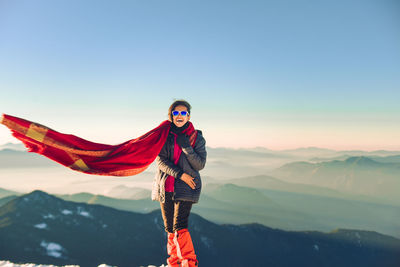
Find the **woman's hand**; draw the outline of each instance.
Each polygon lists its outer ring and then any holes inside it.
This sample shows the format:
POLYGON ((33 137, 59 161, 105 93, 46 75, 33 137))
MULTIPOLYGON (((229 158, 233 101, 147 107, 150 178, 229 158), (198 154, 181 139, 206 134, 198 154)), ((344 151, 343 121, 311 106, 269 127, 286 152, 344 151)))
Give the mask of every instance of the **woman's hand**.
POLYGON ((196 185, 194 181, 194 178, 189 175, 185 173, 183 173, 180 179, 184 181, 191 189, 195 189, 196 185))
POLYGON ((178 135, 176 141, 178 145, 182 148, 186 148, 191 146, 189 138, 189 136, 186 136, 188 135, 182 133, 178 135))

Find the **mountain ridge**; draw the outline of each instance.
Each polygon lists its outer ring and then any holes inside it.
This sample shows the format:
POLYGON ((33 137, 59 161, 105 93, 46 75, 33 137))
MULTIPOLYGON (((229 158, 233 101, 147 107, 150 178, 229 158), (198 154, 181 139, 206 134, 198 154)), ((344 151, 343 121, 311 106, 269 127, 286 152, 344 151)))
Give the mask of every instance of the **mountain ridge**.
MULTIPOLYGON (((166 254, 165 244, 166 240, 160 210, 144 214, 121 211, 99 205, 90 205, 65 201, 39 190, 19 197, 0 207, 0 249, 0 257, 7 257, 10 261, 39 262, 46 264, 78 264, 84 267, 104 263, 119 266, 142 266, 151 261, 159 265, 165 262, 166 254), (30 235, 20 235, 24 232, 30 235)), ((313 262, 325 266, 353 266, 357 263, 361 266, 374 266, 378 263, 383 263, 387 266, 396 266, 400 253, 400 240, 372 231, 337 230, 330 233, 311 231, 304 232, 286 231, 270 228, 257 224, 232 225, 228 224, 216 225, 192 213, 189 226, 200 262, 206 266, 256 266, 275 265, 281 266, 308 265, 313 262), (258 255, 264 255, 267 257, 260 263, 258 255)))

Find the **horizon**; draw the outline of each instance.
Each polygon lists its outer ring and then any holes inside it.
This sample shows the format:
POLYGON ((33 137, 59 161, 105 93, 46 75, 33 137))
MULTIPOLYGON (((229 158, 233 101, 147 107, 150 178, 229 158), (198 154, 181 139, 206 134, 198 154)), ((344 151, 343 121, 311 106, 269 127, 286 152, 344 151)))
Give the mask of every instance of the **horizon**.
MULTIPOLYGON (((322 147, 311 146, 305 147, 295 147, 279 149, 273 149, 266 147, 261 146, 249 147, 225 147, 221 146, 217 147, 206 145, 206 147, 208 147, 212 149, 224 149, 241 150, 262 149, 273 151, 280 152, 288 150, 312 149, 330 150, 335 152, 356 151, 369 152, 367 153, 381 151, 396 152, 400 152, 400 150, 394 149, 374 149, 370 150, 360 149, 342 149, 322 147)), ((19 145, 24 146, 22 142, 8 142, 1 144, 0 145, 0 146, 11 145, 19 145)))

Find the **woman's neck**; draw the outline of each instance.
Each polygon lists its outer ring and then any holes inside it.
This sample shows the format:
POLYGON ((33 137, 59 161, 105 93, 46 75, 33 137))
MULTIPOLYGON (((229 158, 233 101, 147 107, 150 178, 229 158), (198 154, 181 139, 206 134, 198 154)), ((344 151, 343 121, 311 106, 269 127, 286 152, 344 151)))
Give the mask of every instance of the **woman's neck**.
POLYGON ((171 131, 178 134, 179 133, 180 133, 186 129, 189 125, 189 121, 188 121, 181 127, 177 127, 172 121, 171 127, 171 131))

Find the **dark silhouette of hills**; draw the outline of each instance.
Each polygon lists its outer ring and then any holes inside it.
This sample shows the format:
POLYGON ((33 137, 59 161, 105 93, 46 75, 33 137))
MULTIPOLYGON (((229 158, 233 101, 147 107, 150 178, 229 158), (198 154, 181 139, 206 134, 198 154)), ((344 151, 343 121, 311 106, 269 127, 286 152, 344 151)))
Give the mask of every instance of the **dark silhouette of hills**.
MULTIPOLYGON (((208 220, 218 223, 244 224, 251 223, 259 223, 269 227, 292 231, 312 230, 325 232, 337 228, 359 229, 377 232, 399 238, 400 220, 400 207, 382 203, 380 204, 367 198, 350 197, 333 190, 328 194, 317 187, 306 194, 300 192, 304 190, 301 186, 277 181, 267 176, 258 176, 238 179, 235 179, 243 185, 227 184, 207 184, 204 189, 199 203, 193 206, 193 211, 208 220), (268 189, 271 182, 279 187, 279 189, 268 189), (298 186, 300 191, 289 191, 294 189, 298 186), (288 189, 285 185, 292 185, 288 189)), ((143 199, 112 198, 105 196, 86 193, 79 193, 71 195, 54 195, 64 200, 90 204, 97 204, 125 211, 144 213, 159 209, 159 203, 151 200, 150 195, 143 199)), ((18 196, 11 196, 4 199, 0 198, 0 206, 18 196)), ((124 189, 125 193, 129 195, 128 191, 124 189)), ((138 191, 133 189, 133 193, 138 191)))
MULTIPOLYGON (((16 262, 30 262, 61 265, 70 264, 78 264, 84 267, 96 266, 102 263, 120 266, 160 265, 165 262, 166 254, 165 242, 166 238, 159 209, 147 214, 141 214, 117 210, 99 205, 91 205, 65 201, 41 191, 36 191, 13 199, 0 208, 0 257, 16 262)), ((291 232, 269 228, 258 224, 238 225, 220 225, 210 222, 193 213, 190 218, 190 228, 200 262, 204 266, 360 266, 400 266, 400 240, 374 232, 338 229, 330 233, 313 232, 291 232)))

